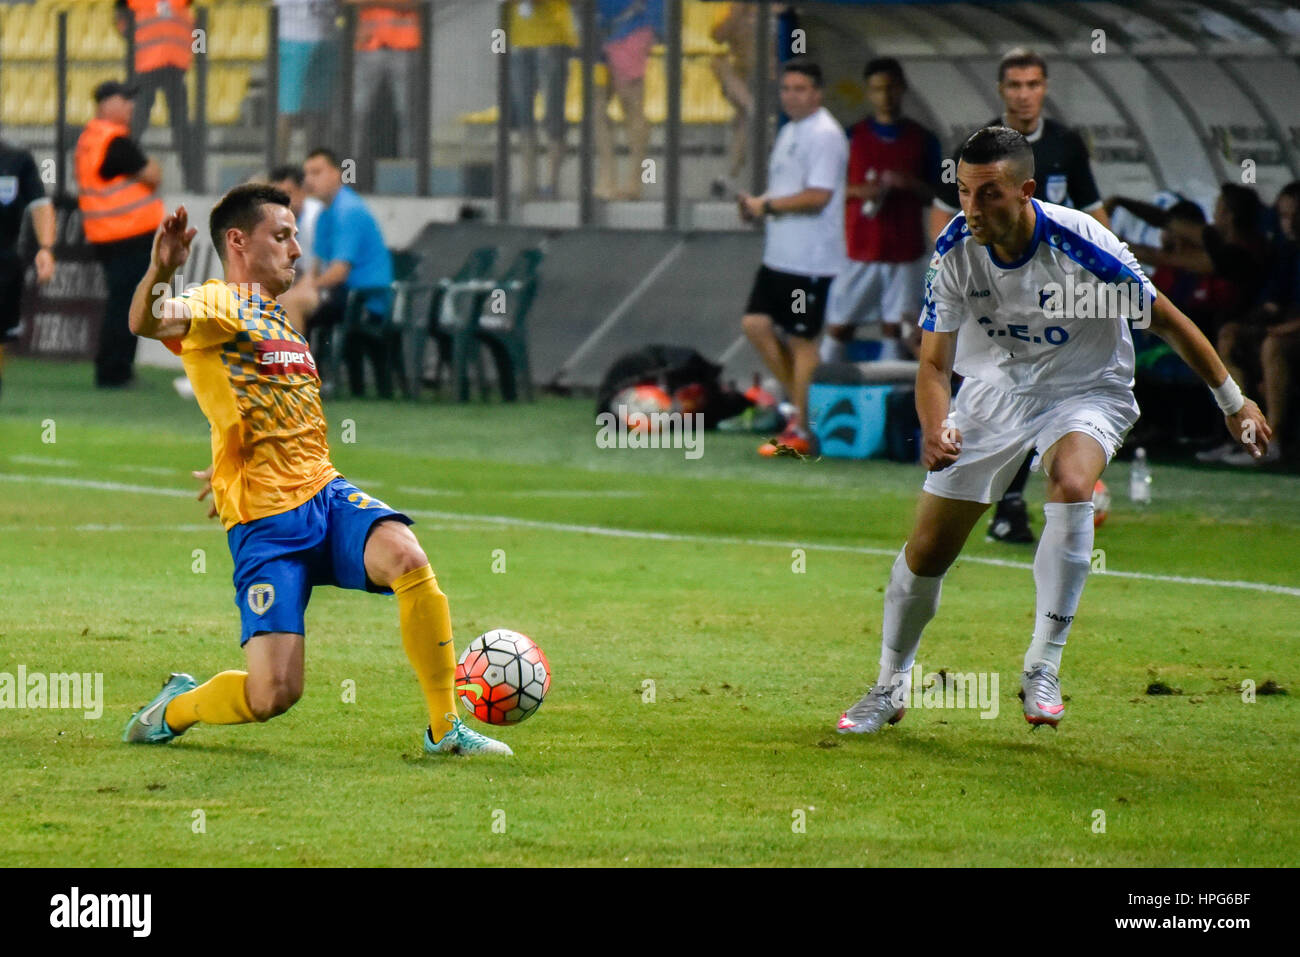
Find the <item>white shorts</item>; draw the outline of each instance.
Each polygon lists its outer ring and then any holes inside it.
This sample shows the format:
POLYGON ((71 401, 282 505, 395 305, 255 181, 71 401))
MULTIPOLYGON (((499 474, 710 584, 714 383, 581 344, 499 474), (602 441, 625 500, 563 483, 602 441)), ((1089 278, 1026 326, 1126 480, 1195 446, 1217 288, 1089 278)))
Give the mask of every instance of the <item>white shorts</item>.
POLYGON ((928 260, 924 255, 911 262, 894 263, 850 261, 849 265, 837 275, 830 288, 825 322, 829 326, 853 326, 875 322, 897 323, 904 319, 913 319, 920 314, 924 292, 924 275, 928 260))
POLYGON ((1081 432, 1094 437, 1110 461, 1139 417, 1139 408, 1131 392, 1112 389, 1099 390, 1055 399, 1014 395, 968 378, 959 390, 948 417, 961 434, 961 450, 955 463, 940 471, 928 473, 923 490, 940 497, 990 504, 1000 499, 1031 449, 1037 451, 1031 469, 1037 471, 1043 454, 1068 432, 1081 432))

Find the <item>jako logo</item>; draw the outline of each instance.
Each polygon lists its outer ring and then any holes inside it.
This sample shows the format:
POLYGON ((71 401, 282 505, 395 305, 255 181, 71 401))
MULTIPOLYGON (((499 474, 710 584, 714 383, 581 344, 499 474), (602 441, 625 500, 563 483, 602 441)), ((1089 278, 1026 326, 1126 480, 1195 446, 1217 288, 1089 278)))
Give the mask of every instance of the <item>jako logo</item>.
POLYGON ((135 937, 148 937, 151 931, 151 894, 92 894, 81 896, 78 887, 73 886, 69 895, 57 894, 51 898, 50 926, 56 928, 131 928, 135 937))

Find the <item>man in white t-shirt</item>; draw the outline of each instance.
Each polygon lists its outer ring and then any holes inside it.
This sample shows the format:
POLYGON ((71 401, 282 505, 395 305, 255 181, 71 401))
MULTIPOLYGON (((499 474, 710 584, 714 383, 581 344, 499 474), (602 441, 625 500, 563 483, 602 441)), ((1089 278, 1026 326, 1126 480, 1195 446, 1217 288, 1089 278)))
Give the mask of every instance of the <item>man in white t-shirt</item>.
POLYGON ((740 215, 747 222, 764 222, 766 232, 763 260, 754 282, 742 322, 745 333, 782 386, 797 412, 777 441, 760 446, 760 454, 772 456, 786 448, 802 454, 812 451, 807 419, 807 402, 810 380, 819 360, 817 340, 821 334, 831 279, 847 264, 844 230, 844 195, 849 146, 843 128, 822 105, 822 72, 815 63, 793 59, 783 65, 780 92, 782 107, 791 120, 778 133, 769 161, 767 191, 760 196, 738 195, 740 215))
POLYGON ((903 718, 910 691, 910 675, 923 629, 937 611, 941 582, 981 515, 1000 498, 1030 450, 1047 477, 1046 522, 1033 564, 1036 598, 1034 629, 1020 675, 1026 721, 1056 727, 1064 712, 1058 677, 1061 656, 1091 564, 1094 528, 1093 489, 1140 412, 1133 397, 1134 348, 1128 322, 1148 323, 1212 389, 1233 438, 1258 457, 1267 450, 1272 431, 1255 403, 1244 397, 1214 349, 1195 325, 1150 284, 1128 247, 1087 213, 1035 199, 1034 154, 1024 135, 1007 127, 991 126, 972 134, 961 150, 957 178, 962 211, 941 233, 927 271, 916 401, 923 437, 922 461, 928 472, 911 535, 894 563, 884 601, 880 676, 865 696, 838 719, 840 733, 872 733, 903 718), (965 378, 954 403, 949 389, 954 370, 965 378))

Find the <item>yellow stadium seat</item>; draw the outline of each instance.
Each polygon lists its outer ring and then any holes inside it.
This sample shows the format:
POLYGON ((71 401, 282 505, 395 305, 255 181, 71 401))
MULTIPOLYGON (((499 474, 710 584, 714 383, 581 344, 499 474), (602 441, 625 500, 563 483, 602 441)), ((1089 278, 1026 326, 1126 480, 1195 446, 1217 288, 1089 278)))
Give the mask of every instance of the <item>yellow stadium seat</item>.
POLYGON ((22 8, 10 5, 0 5, 0 62, 8 62, 13 58, 16 46, 17 28, 17 21, 22 8))
POLYGON ((250 3, 244 5, 246 9, 246 17, 245 22, 247 41, 247 56, 252 59, 263 60, 267 57, 269 36, 268 31, 268 15, 266 9, 260 4, 250 3))
POLYGON ((233 59, 238 56, 237 49, 238 34, 237 11, 228 4, 209 6, 207 37, 207 50, 210 61, 221 61, 233 59))
POLYGON ((682 10, 683 24, 683 34, 682 41, 684 53, 688 55, 698 55, 702 54, 715 55, 726 51, 726 46, 715 42, 711 37, 711 33, 715 18, 726 11, 718 9, 726 5, 717 3, 705 3, 700 0, 685 0, 682 10))
POLYGON ((683 122, 690 124, 729 124, 734 117, 734 109, 726 99, 712 67, 713 55, 684 58, 682 78, 682 106, 683 122))
POLYGON ((57 23, 54 8, 50 6, 31 7, 22 27, 19 41, 18 58, 26 60, 41 60, 50 61, 55 57, 57 23))

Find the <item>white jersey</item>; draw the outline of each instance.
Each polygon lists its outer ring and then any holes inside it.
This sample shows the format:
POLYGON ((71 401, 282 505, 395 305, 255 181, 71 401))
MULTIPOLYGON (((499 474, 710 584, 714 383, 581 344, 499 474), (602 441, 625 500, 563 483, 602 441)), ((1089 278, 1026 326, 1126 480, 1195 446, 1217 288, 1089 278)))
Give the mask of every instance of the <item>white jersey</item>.
POLYGON ((998 262, 992 247, 978 245, 968 229, 964 214, 953 218, 939 238, 926 273, 925 299, 919 323, 925 331, 958 332, 954 372, 1012 394, 1055 398, 1101 388, 1132 391, 1135 361, 1134 348, 1128 320, 1148 316, 1157 292, 1126 245, 1087 213, 1032 199, 1036 217, 1034 235, 1024 254, 1013 263, 998 262))
POLYGON ((302 212, 297 221, 298 239, 302 254, 296 265, 298 270, 310 273, 316 262, 316 257, 314 253, 314 240, 316 225, 320 215, 325 208, 325 204, 319 199, 309 196, 304 198, 302 212))
POLYGON ((776 271, 807 276, 835 276, 847 265, 844 218, 848 147, 847 135, 825 106, 803 119, 786 123, 778 134, 770 156, 766 196, 787 197, 811 188, 830 190, 833 196, 819 213, 780 213, 767 217, 763 264, 776 271))
POLYGON ((289 41, 303 43, 317 43, 327 38, 334 28, 334 16, 333 4, 324 0, 273 0, 274 5, 280 8, 279 39, 289 41))

